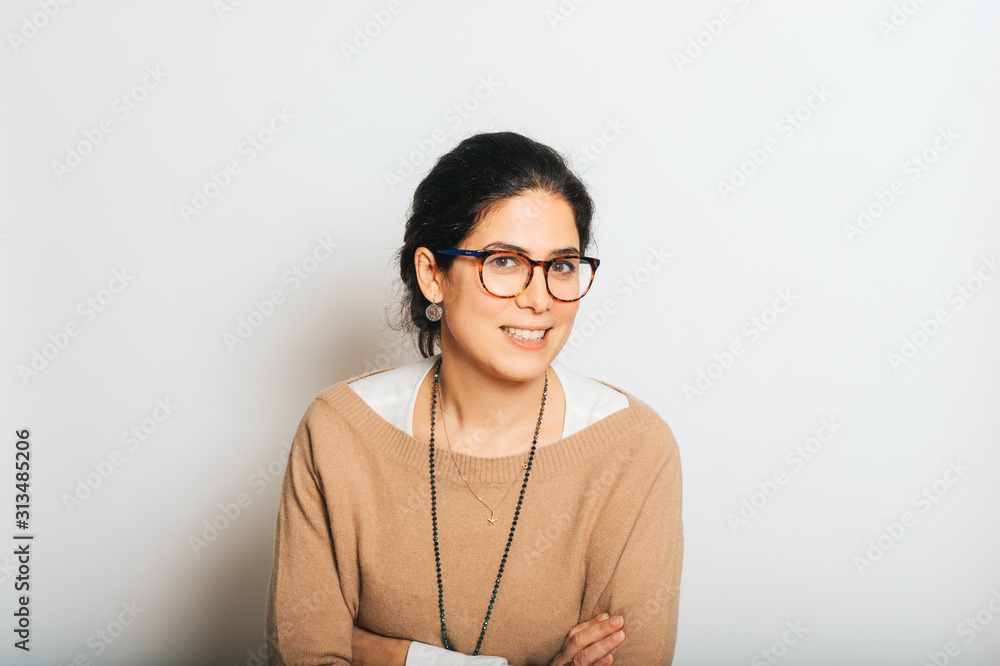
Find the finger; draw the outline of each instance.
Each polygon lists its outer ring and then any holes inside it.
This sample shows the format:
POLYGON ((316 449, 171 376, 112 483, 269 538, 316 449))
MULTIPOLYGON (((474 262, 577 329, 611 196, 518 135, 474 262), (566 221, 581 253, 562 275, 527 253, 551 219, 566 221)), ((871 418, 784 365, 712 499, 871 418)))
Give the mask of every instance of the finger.
POLYGON ((624 620, 623 616, 617 615, 610 618, 590 623, 585 623, 580 631, 570 635, 570 638, 575 641, 579 649, 581 649, 596 642, 601 639, 624 627, 624 620))
POLYGON ((623 616, 616 616, 607 620, 601 621, 584 628, 569 637, 566 642, 565 650, 568 655, 577 655, 586 660, 579 663, 593 664, 607 654, 623 640, 611 637, 625 626, 623 616), (599 649, 591 649, 596 645, 599 649), (620 624, 614 621, 619 620, 620 624))
POLYGON ((609 614, 605 612, 586 622, 577 625, 570 630, 567 635, 571 637, 576 633, 594 625, 609 618, 609 614))
POLYGON ((576 662, 582 664, 590 666, 595 666, 599 663, 603 666, 610 662, 605 662, 601 663, 601 660, 610 655, 611 651, 623 643, 625 639, 624 630, 616 630, 608 636, 592 644, 576 654, 576 662))

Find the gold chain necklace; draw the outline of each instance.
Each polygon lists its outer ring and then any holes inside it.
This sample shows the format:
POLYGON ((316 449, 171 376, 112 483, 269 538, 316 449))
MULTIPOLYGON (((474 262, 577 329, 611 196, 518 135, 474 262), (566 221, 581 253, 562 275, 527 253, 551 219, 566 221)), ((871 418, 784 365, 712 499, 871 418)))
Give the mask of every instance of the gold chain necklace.
MULTIPOLYGON (((443 394, 443 390, 441 390, 441 407, 442 411, 441 418, 446 437, 446 443, 449 451, 449 455, 461 477, 471 492, 491 513, 490 517, 487 519, 490 525, 495 525, 496 519, 495 510, 486 504, 480 496, 474 491, 459 467, 452 450, 450 446, 450 437, 448 436, 446 422, 444 417, 443 394)), ((498 507, 509 493, 511 488, 515 485, 518 478, 515 478, 504 494, 498 502, 498 507)), ((521 466, 522 470, 527 470, 528 464, 528 456, 527 453, 521 466)), ((547 369, 545 375, 547 384, 547 369)))

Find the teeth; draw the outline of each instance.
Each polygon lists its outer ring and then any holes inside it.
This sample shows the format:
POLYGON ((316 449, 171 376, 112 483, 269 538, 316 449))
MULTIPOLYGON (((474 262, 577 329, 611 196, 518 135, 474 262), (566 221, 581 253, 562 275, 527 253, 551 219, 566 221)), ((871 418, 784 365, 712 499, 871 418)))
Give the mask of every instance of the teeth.
POLYGON ((538 340, 543 337, 546 331, 545 330, 533 331, 522 329, 518 329, 507 327, 501 327, 503 331, 509 334, 513 337, 526 340, 538 340))

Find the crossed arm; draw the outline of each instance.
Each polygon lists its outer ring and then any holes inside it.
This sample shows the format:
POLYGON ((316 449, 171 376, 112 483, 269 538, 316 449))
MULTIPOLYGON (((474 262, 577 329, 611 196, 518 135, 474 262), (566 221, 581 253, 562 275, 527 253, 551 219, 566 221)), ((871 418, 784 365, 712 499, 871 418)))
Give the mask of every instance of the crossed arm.
MULTIPOLYGON (((624 619, 620 616, 610 618, 608 613, 603 613, 591 620, 577 625, 568 633, 562 649, 550 662, 550 666, 560 666, 568 661, 578 666, 611 666, 614 660, 611 652, 625 640, 623 631, 624 619)), ((413 641, 383 636, 354 625, 352 639, 352 664, 362 666, 406 666, 408 652, 413 641)), ((499 657, 470 657, 465 655, 465 661, 478 658, 491 664, 500 662, 507 664, 506 660, 499 657)), ((442 648, 430 648, 437 651, 442 648)))
POLYGON ((410 640, 393 638, 380 635, 354 625, 352 639, 352 664, 359 666, 405 666, 407 655, 411 642, 410 640))
POLYGON ((410 647, 414 641, 383 636, 356 625, 353 627, 352 644, 352 664, 363 666, 406 666, 408 662, 421 664, 432 663, 436 664, 467 663, 471 660, 482 662, 489 666, 509 663, 501 657, 471 656, 424 644, 418 644, 425 654, 418 652, 412 659, 408 659, 410 647))

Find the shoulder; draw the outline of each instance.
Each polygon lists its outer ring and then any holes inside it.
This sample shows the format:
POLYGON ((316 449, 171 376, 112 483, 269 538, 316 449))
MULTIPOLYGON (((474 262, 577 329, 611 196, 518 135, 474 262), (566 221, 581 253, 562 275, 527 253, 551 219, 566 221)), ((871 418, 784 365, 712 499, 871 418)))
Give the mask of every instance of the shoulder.
POLYGON ((672 429, 668 423, 654 407, 634 393, 621 387, 602 380, 593 379, 597 382, 608 388, 622 393, 628 400, 628 418, 623 419, 627 425, 622 430, 618 450, 629 453, 634 460, 659 467, 675 464, 679 465, 680 459, 679 447, 672 429))
POLYGON ((338 452, 355 444, 366 448, 373 439, 383 439, 393 432, 393 428, 405 429, 405 415, 414 398, 415 388, 437 358, 431 357, 403 365, 371 370, 354 375, 321 390, 312 398, 299 424, 300 431, 309 438, 319 437, 331 441, 327 449, 335 445, 338 452))
POLYGON ((350 400, 350 396, 355 395, 374 408, 389 402, 406 400, 415 385, 424 377, 439 356, 433 356, 404 364, 385 368, 378 368, 359 373, 327 387, 316 394, 314 401, 321 401, 338 411, 348 410, 357 405, 356 401, 350 400))
POLYGON ((353 376, 326 387, 315 394, 307 405, 298 425, 296 440, 300 440, 314 450, 319 441, 337 440, 339 449, 349 444, 353 438, 347 437, 352 431, 363 430, 365 421, 363 411, 364 403, 356 398, 361 397, 348 385, 359 379, 370 378, 378 374, 384 374, 386 370, 376 370, 353 376))
POLYGON ((634 394, 619 387, 613 387, 624 392, 629 399, 632 416, 629 427, 623 428, 614 443, 614 455, 606 464, 609 477, 615 480, 612 496, 624 507, 630 507, 637 513, 648 503, 658 506, 679 506, 682 493, 682 465, 680 449, 671 427, 651 405, 634 394))
MULTIPOLYGON (((370 438, 365 435, 370 426, 358 407, 365 405, 359 400, 353 403, 350 399, 351 390, 347 386, 348 379, 320 390, 308 404, 297 426, 290 450, 290 460, 296 461, 310 469, 319 486, 325 488, 324 479, 342 477, 343 470, 357 465, 364 459, 366 443, 370 438)), ((354 475, 355 480, 362 475, 354 475)))
POLYGON ((371 404, 391 399, 404 399, 409 396, 415 386, 419 384, 431 369, 440 356, 438 354, 397 366, 381 369, 375 369, 359 374, 347 379, 334 386, 345 385, 371 404))

